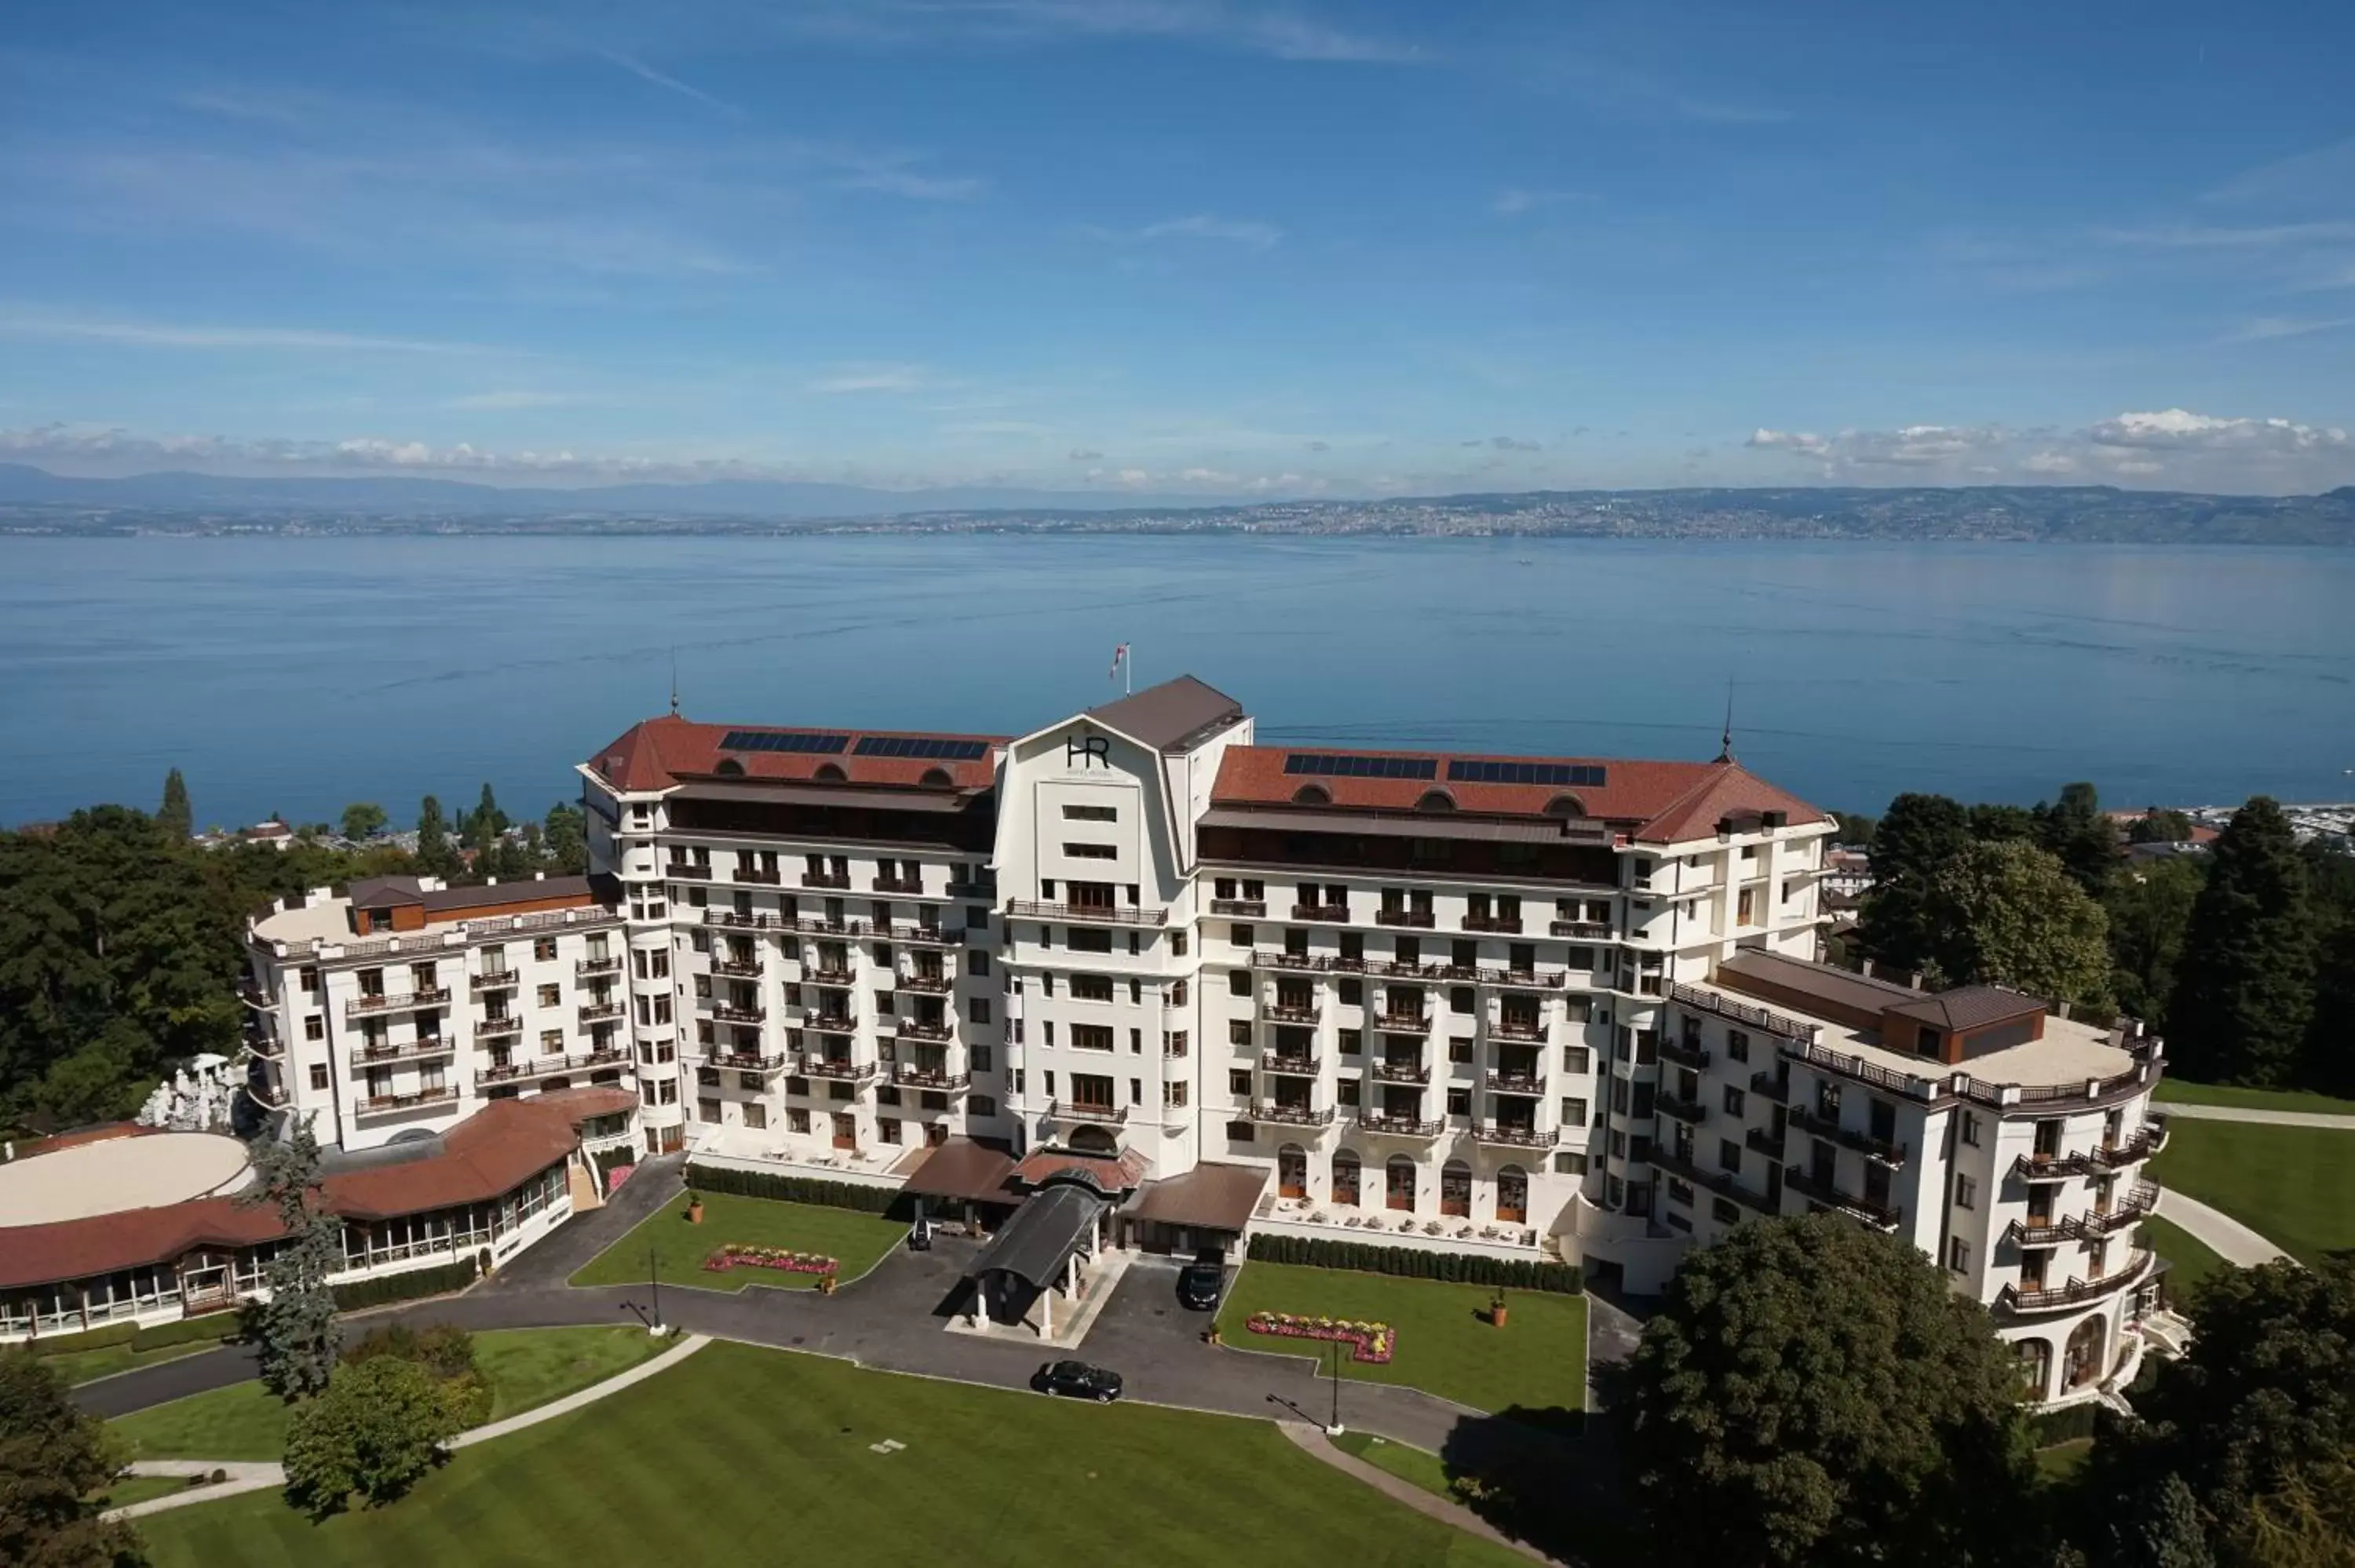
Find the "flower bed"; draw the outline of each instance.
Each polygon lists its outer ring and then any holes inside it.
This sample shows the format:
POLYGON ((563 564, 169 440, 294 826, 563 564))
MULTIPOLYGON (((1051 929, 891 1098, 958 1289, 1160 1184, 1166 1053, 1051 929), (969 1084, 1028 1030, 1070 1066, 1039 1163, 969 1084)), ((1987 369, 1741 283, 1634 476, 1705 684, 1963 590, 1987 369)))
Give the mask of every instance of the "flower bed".
POLYGON ((766 1268, 783 1272, 832 1276, 838 1268, 837 1259, 825 1255, 741 1244, 725 1244, 708 1255, 702 1266, 707 1271, 724 1272, 740 1267, 766 1268))
POLYGON ((1301 1338, 1349 1343, 1353 1348, 1351 1360, 1380 1365, 1392 1360, 1396 1331, 1387 1323, 1338 1319, 1262 1311, 1249 1316, 1244 1326, 1252 1332, 1267 1336, 1301 1338))

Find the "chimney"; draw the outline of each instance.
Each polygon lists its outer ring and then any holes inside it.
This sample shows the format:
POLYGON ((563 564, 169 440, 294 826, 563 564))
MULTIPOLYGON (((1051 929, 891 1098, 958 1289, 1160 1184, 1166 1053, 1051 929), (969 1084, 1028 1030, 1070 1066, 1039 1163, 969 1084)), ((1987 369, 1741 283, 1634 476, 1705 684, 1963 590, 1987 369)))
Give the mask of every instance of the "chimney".
POLYGON ((2066 1001, 2057 1001, 2052 1005, 2054 1014, 2058 1019, 2065 1020, 2070 1017, 2071 1003, 2066 1001))
POLYGON ((1924 971, 1915 970, 1909 975, 1907 983, 1910 990, 1921 992, 1924 988, 1924 971))

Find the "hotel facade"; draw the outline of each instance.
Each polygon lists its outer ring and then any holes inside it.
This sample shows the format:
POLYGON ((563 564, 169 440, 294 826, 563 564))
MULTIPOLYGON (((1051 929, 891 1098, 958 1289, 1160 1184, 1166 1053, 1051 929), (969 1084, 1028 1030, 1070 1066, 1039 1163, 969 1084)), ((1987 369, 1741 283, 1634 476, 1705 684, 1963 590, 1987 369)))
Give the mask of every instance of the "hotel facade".
MULTIPOLYGON (((598 910, 557 941, 613 935, 623 964, 612 990, 580 999, 559 978, 538 1084, 628 1068, 645 1148, 751 1169, 793 1169, 954 1195, 943 1172, 988 1160, 1092 1162, 1133 1245, 1176 1249, 1259 1230, 1578 1263, 1638 1294, 1659 1289, 1684 1252, 1755 1216, 1828 1211, 1911 1239, 1994 1313, 2040 1400, 2090 1399, 2133 1375, 2157 1305, 2156 1264, 2133 1230, 2158 1202, 2140 1168, 2164 1136, 2148 1111, 2161 1048, 2133 1027, 2096 1031, 2021 995, 1980 986, 1933 996, 1820 964, 1830 818, 1721 756, 1704 763, 1265 747, 1233 698, 1183 678, 1018 736, 703 725, 671 715, 638 724, 581 765, 598 910), (613 1032, 559 1039, 568 1006, 613 1032)), ((387 1117, 460 1115, 464 1099, 404 1108, 398 1076, 387 1117)), ((456 1093, 487 1093, 478 1049, 456 1093)), ((317 1075, 288 1080, 299 1107, 317 1075)))

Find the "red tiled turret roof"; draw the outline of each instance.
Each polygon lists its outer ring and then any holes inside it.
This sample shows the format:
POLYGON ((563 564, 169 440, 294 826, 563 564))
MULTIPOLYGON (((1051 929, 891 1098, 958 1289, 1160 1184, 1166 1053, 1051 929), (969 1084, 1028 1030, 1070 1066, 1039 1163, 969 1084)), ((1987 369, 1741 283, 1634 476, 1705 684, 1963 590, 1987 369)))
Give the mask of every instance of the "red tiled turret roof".
POLYGON ((744 779, 773 782, 808 782, 836 779, 836 774, 820 774, 820 768, 837 768, 844 783, 887 788, 920 788, 932 769, 944 769, 958 790, 986 789, 995 780, 995 758, 953 759, 857 755, 858 743, 868 737, 972 741, 994 747, 1004 746, 1007 737, 961 734, 740 726, 698 723, 672 715, 643 721, 587 758, 587 766, 617 789, 631 792, 666 789, 687 779, 718 777, 723 758, 734 761, 744 779), (781 735, 839 735, 846 738, 842 750, 831 753, 725 749, 720 742, 730 734, 744 732, 781 735))

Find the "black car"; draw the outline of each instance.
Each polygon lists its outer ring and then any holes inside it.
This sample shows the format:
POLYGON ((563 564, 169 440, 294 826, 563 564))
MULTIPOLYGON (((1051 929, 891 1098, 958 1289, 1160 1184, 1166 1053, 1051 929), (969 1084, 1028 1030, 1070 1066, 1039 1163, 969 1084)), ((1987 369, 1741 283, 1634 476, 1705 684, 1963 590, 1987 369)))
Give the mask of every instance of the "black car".
POLYGON ((1179 1272, 1177 1295, 1182 1307, 1194 1310, 1212 1310, 1218 1307, 1223 1287, 1226 1262, 1224 1249, 1217 1247, 1201 1249, 1194 1260, 1179 1272))
POLYGON ((1089 1398, 1100 1403, 1109 1403, 1120 1397, 1124 1383, 1118 1372, 1076 1361, 1066 1360, 1042 1365, 1032 1380, 1033 1387, 1048 1394, 1089 1398))

